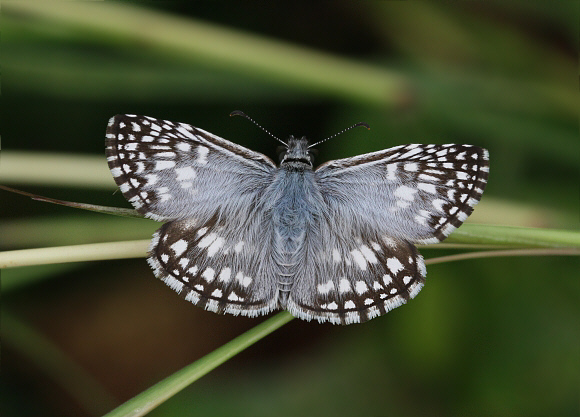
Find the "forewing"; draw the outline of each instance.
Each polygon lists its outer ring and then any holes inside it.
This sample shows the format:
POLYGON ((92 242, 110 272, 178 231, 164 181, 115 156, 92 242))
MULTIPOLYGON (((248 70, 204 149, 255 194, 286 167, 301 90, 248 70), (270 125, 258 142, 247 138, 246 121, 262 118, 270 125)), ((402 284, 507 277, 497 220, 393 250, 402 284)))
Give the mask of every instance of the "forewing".
POLYGON ((148 261, 156 276, 187 300, 209 311, 238 315, 255 316, 268 313, 278 307, 275 269, 270 249, 272 245, 270 241, 271 230, 258 212, 255 215, 245 219, 232 219, 228 222, 222 222, 215 216, 203 224, 193 219, 172 221, 165 224, 155 233, 150 247, 148 261))
MULTIPOLYGON (((306 320, 328 321, 335 324, 346 324, 364 322, 387 312, 405 303, 419 292, 423 286, 426 273, 424 261, 414 245, 406 241, 378 234, 372 238, 342 233, 342 240, 335 235, 321 235, 321 241, 314 244, 319 250, 313 252, 316 259, 311 259, 312 271, 296 278, 289 297, 287 308, 293 315, 306 320)), ((336 229, 335 233, 340 233, 340 229, 336 229)))
POLYGON ((464 222, 480 199, 486 185, 489 171, 489 158, 487 150, 476 146, 451 144, 441 145, 425 145, 411 144, 350 158, 328 162, 320 166, 315 173, 323 197, 333 218, 337 223, 337 229, 346 228, 368 232, 375 230, 386 235, 416 243, 435 243, 441 241, 464 222))
POLYGON ((159 221, 194 217, 206 221, 217 211, 222 214, 242 216, 247 215, 256 197, 270 183, 275 164, 265 156, 218 137, 191 125, 156 119, 147 116, 117 115, 110 119, 106 135, 106 155, 111 172, 122 193, 137 210, 145 216, 159 221))

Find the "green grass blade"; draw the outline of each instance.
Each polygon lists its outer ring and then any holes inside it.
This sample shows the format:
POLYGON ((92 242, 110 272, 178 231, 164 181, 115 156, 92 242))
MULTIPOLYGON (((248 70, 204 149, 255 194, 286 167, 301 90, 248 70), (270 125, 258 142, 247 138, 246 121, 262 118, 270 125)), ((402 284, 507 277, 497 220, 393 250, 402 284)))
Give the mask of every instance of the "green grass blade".
MULTIPOLYGON (((253 328, 242 335, 220 347, 204 357, 177 372, 133 398, 109 413, 104 417, 135 417, 144 415, 183 389, 243 350, 293 319, 289 312, 282 312, 253 328)), ((512 256, 559 255, 580 255, 580 250, 572 249, 552 249, 544 250, 530 249, 528 250, 516 250, 494 251, 450 256, 428 259, 425 264, 433 264, 477 257, 512 256)))
POLYGON ((134 5, 115 2, 96 3, 72 2, 64 4, 40 2, 8 2, 2 11, 8 20, 22 15, 50 22, 57 22, 64 27, 70 28, 70 33, 92 33, 100 42, 113 42, 116 46, 123 45, 132 48, 136 45, 146 45, 150 52, 184 62, 247 75, 252 78, 300 88, 306 91, 332 95, 336 97, 385 105, 393 105, 409 95, 408 86, 401 75, 386 69, 322 52, 211 24, 190 18, 186 19, 134 5))
POLYGON ((3 150, 0 166, 0 176, 3 184, 43 185, 64 187, 62 186, 116 190, 116 185, 106 163, 104 157, 81 154, 73 154, 3 150))
POLYGON ((33 200, 55 204, 64 206, 74 208, 106 214, 110 214, 123 217, 138 218, 145 218, 137 210, 131 209, 104 206, 61 200, 34 194, 2 185, 0 185, 0 190, 2 190, 30 197, 33 200))
POLYGON ((532 256, 580 256, 580 249, 570 248, 551 248, 547 249, 541 248, 537 248, 533 249, 507 249, 491 251, 483 251, 469 252, 446 256, 432 258, 425 260, 425 264, 429 265, 456 261, 482 258, 501 257, 532 256))
MULTIPOLYGON (((5 268, 56 263, 144 257, 150 240, 135 240, 137 241, 115 242, 33 249, 19 250, 0 252, 0 268, 5 268)), ((493 245, 503 245, 519 247, 580 248, 580 232, 564 230, 514 227, 471 224, 465 224, 450 237, 446 242, 451 243, 493 245)))
POLYGON ((0 269, 25 266, 70 262, 89 261, 145 257, 150 240, 136 240, 133 241, 102 243, 34 249, 29 249, 0 252, 0 269))
POLYGON ((237 354, 287 323, 294 318, 288 313, 282 312, 270 318, 205 356, 156 384, 123 404, 109 413, 104 417, 135 417, 144 415, 189 385, 237 354))
POLYGON ((462 227, 454 232, 446 242, 453 243, 471 243, 511 245, 529 247, 580 247, 580 231, 549 229, 537 228, 514 227, 495 225, 468 224, 463 225, 462 227))

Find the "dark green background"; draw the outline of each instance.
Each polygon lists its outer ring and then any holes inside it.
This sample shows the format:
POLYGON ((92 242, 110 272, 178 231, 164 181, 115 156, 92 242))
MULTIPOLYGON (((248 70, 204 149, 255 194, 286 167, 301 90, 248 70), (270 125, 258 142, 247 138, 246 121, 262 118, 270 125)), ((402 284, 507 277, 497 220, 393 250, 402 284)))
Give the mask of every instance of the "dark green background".
MULTIPOLYGON (((305 135, 317 141, 361 120, 370 124, 373 130, 356 129, 321 145, 319 162, 413 142, 460 142, 481 145, 491 150, 491 171, 488 189, 476 211, 480 222, 578 229, 579 171, 577 48, 580 2, 495 1, 442 2, 256 1, 200 1, 192 2, 131 2, 134 6, 192 18, 392 70, 406 79, 406 94, 382 105, 306 88, 282 77, 275 82, 235 66, 226 69, 211 62, 192 62, 144 45, 123 43, 114 37, 4 9, 2 16, 2 150, 87 153, 104 157, 104 134, 107 118, 118 113, 135 113, 189 123, 275 158, 276 143, 243 119, 227 117, 232 110, 241 109, 278 136, 305 135)), ((154 411, 153 416, 422 416, 427 415, 578 416, 579 358, 578 259, 539 257, 479 260, 430 266, 425 290, 410 304, 366 324, 338 327, 294 321, 217 369, 154 411)), ((216 315, 191 306, 155 279, 143 259, 3 271, 3 278, 20 273, 45 279, 3 293, 2 310, 34 328, 97 379, 119 404, 253 326, 257 320, 216 315)), ((92 414, 4 335, 2 357, 2 416, 83 416, 92 414)), ((63 232, 70 243, 82 242, 90 226, 103 232, 91 241, 108 241, 107 215, 81 213, 2 192, 0 211, 4 225, 22 225, 23 234, 41 234, 47 246, 60 244, 63 232)), ((128 207, 121 194, 106 190, 20 185, 31 192, 72 201, 128 207)), ((145 219, 118 223, 134 238, 149 236, 158 225, 145 219)), ((23 236, 0 236, 1 249, 24 248, 11 242, 23 236)), ((427 259, 450 251, 422 250, 427 259)), ((111 408, 103 402, 102 413, 111 408)))

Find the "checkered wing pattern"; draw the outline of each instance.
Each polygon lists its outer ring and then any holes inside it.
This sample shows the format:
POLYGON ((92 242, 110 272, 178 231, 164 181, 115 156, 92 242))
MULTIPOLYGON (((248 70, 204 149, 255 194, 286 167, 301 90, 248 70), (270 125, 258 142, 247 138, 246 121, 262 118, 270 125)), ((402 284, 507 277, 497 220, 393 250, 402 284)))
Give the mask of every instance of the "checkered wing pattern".
POLYGON ((263 217, 258 214, 235 222, 225 222, 215 217, 204 223, 200 223, 193 219, 172 221, 163 225, 154 235, 150 248, 149 262, 156 276, 187 300, 209 311, 254 317, 279 308, 275 265, 265 248, 271 246, 269 228, 263 217), (262 233, 250 233, 258 229, 262 233))
POLYGON ((322 165, 316 171, 317 181, 333 218, 359 229, 378 231, 386 236, 400 238, 413 243, 436 243, 441 241, 464 222, 479 201, 486 185, 489 171, 489 160, 488 151, 477 146, 451 144, 439 145, 427 145, 411 144, 350 158, 332 161, 322 165))
POLYGON ((407 241, 378 234, 362 236, 353 234, 344 236, 344 241, 331 237, 322 239, 327 244, 317 257, 318 263, 312 263, 311 271, 297 279, 289 297, 287 309, 294 315, 303 319, 338 324, 360 323, 381 315, 405 303, 419 292, 424 284, 426 273, 425 262, 415 246, 407 241))
POLYGON ((162 221, 196 217, 207 222, 217 211, 226 215, 249 216, 247 210, 271 179, 276 167, 270 159, 263 155, 228 141, 191 125, 152 118, 147 116, 117 115, 110 119, 106 135, 106 153, 109 167, 116 182, 124 196, 140 213, 155 220, 162 221))

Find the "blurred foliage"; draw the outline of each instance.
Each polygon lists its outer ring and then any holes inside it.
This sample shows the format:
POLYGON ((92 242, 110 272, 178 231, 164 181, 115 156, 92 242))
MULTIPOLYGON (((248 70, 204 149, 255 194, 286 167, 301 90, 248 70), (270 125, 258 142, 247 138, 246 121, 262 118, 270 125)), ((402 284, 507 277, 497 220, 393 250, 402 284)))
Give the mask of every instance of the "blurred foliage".
MULTIPOLYGON (((578 73, 576 68, 580 3, 539 1, 401 2, 235 2, 225 0, 186 2, 5 2, 2 6, 2 150, 0 182, 59 199, 128 208, 122 194, 113 192, 103 152, 106 121, 115 113, 139 113, 195 125, 275 158, 275 144, 243 119, 227 117, 232 110, 241 109, 277 135, 306 135, 312 139, 324 138, 359 120, 371 124, 372 131, 355 130, 322 144, 320 162, 413 142, 463 142, 488 147, 491 155, 490 183, 471 220, 493 223, 578 230, 579 206, 578 73), (10 159, 28 152, 43 153, 48 159, 10 159)), ((553 416, 578 415, 578 387, 580 383, 579 263, 577 258, 484 259, 430 266, 427 286, 413 302, 365 325, 336 327, 294 321, 217 369, 151 413, 156 416, 435 415, 553 416)), ((0 395, 4 415, 83 416, 99 414, 83 387, 98 384, 120 403, 256 325, 256 320, 214 315, 186 304, 154 278, 146 263, 139 259, 68 265, 50 265, 2 271, 2 288, 7 291, 2 304, 3 368, 0 395), (49 354, 33 360, 19 342, 48 347, 49 354), (61 382, 76 379, 92 382, 73 391, 61 382)), ((159 226, 156 222, 83 213, 1 192, 0 250, 144 238, 159 226)), ((424 249, 426 258, 455 251, 424 249)))

